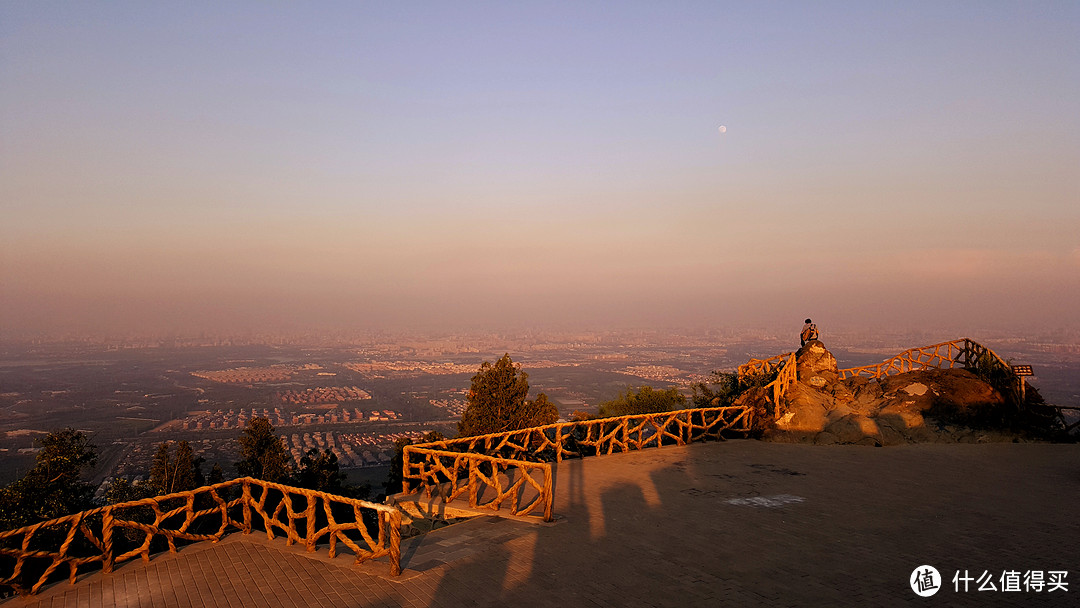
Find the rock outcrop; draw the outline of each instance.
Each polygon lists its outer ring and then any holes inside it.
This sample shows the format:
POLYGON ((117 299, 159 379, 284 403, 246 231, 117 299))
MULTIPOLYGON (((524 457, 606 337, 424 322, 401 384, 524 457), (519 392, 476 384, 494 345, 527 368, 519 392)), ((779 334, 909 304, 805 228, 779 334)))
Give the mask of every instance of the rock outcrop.
MULTIPOLYGON (((775 426, 766 436, 777 441, 802 441, 823 444, 841 443, 846 444, 889 445, 918 442, 973 442, 1013 440, 1014 435, 1005 431, 990 430, 982 423, 1006 406, 1006 399, 993 387, 974 374, 964 369, 928 369, 875 379, 857 377, 840 380, 835 358, 819 340, 811 340, 796 352, 797 380, 786 392, 787 405, 775 426)), ((744 395, 749 399, 762 399, 762 394, 744 395)))
POLYGON ((796 353, 796 367, 799 381, 817 388, 822 388, 828 384, 835 383, 839 377, 836 359, 820 340, 811 340, 801 347, 796 353))

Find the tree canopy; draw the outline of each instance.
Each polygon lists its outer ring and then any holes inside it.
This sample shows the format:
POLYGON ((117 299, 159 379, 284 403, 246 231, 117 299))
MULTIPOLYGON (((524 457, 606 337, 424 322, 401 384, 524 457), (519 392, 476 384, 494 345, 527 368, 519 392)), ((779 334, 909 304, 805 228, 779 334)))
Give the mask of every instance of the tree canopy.
POLYGON ((468 399, 468 405, 458 425, 459 435, 470 436, 502 432, 554 423, 558 420, 558 410, 543 392, 538 394, 535 400, 528 400, 529 387, 527 373, 514 363, 507 353, 493 364, 485 361, 473 377, 468 399))
POLYGON ((325 450, 321 452, 316 448, 311 448, 301 457, 295 479, 295 485, 305 488, 337 494, 341 494, 345 487, 346 475, 341 473, 337 456, 331 450, 325 450))
POLYGON ((736 373, 713 371, 706 382, 695 383, 691 386, 693 394, 692 399, 695 407, 701 408, 729 406, 744 392, 751 388, 765 386, 777 377, 775 372, 750 376, 741 378, 736 373))
POLYGON ((150 481, 155 491, 160 494, 166 494, 194 489, 202 484, 200 479, 202 475, 198 469, 202 459, 196 460, 190 444, 185 440, 180 440, 176 447, 174 454, 168 442, 163 442, 159 447, 153 461, 150 473, 150 481))
POLYGON ((599 417, 611 417, 662 412, 685 408, 686 398, 674 387, 663 390, 658 390, 646 385, 635 390, 629 386, 625 392, 614 399, 601 403, 599 407, 599 417))
POLYGON ((249 420, 239 439, 241 459, 235 465, 240 476, 248 476, 273 482, 284 482, 290 474, 290 456, 284 444, 276 434, 274 428, 267 418, 257 417, 249 420))
POLYGON ((25 476, 0 490, 0 529, 6 530, 58 517, 90 508, 93 489, 91 485, 82 481, 82 475, 93 467, 97 459, 96 449, 83 432, 67 428, 52 433, 39 440, 40 450, 36 457, 36 464, 25 476))

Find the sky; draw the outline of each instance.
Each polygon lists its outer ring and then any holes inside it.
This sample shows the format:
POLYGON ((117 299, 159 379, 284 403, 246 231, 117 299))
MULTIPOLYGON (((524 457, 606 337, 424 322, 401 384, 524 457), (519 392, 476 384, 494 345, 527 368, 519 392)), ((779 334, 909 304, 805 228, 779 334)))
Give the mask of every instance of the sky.
POLYGON ((20 2, 0 1, 0 332, 214 332, 344 328, 798 326, 806 315, 832 326, 1025 330, 1080 327, 1080 4, 1074 2, 540 2, 534 3, 20 2))

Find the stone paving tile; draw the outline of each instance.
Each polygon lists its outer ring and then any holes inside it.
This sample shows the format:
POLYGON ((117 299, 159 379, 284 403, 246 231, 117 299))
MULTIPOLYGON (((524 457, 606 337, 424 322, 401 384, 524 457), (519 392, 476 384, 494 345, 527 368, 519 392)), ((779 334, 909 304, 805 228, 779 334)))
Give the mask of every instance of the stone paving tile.
POLYGON ((889 448, 783 445, 744 440, 605 456, 561 463, 556 469, 556 525, 536 525, 492 517, 476 518, 403 542, 404 576, 392 579, 384 562, 354 567, 351 556, 328 557, 324 546, 316 555, 261 535, 231 535, 218 544, 198 543, 144 562, 121 564, 112 575, 86 575, 73 587, 60 582, 34 598, 8 600, 6 606, 383 606, 428 608, 467 606, 598 606, 1015 605, 1075 606, 1080 589, 1080 525, 1073 508, 1080 503, 1080 450, 1077 446, 1013 444, 904 446, 889 448), (1041 569, 1069 570, 1069 593, 953 593, 950 583, 953 571, 968 570, 1041 569), (924 563, 937 566, 947 587, 931 599, 916 597, 906 582, 913 568, 924 563), (754 499, 774 499, 775 506, 755 506, 754 499))

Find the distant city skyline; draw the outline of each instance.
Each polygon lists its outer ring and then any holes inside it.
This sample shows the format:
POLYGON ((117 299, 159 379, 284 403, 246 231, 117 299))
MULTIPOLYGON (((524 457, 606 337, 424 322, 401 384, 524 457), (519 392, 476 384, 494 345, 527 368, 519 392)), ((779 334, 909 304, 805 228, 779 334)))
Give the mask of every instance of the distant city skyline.
POLYGON ((1080 5, 1073 2, 754 3, 543 3, 524 7, 493 3, 383 5, 129 4, 88 2, 0 4, 0 333, 266 332, 342 328, 787 326, 811 315, 824 326, 1025 330, 1080 327, 1080 46, 1080 5))

